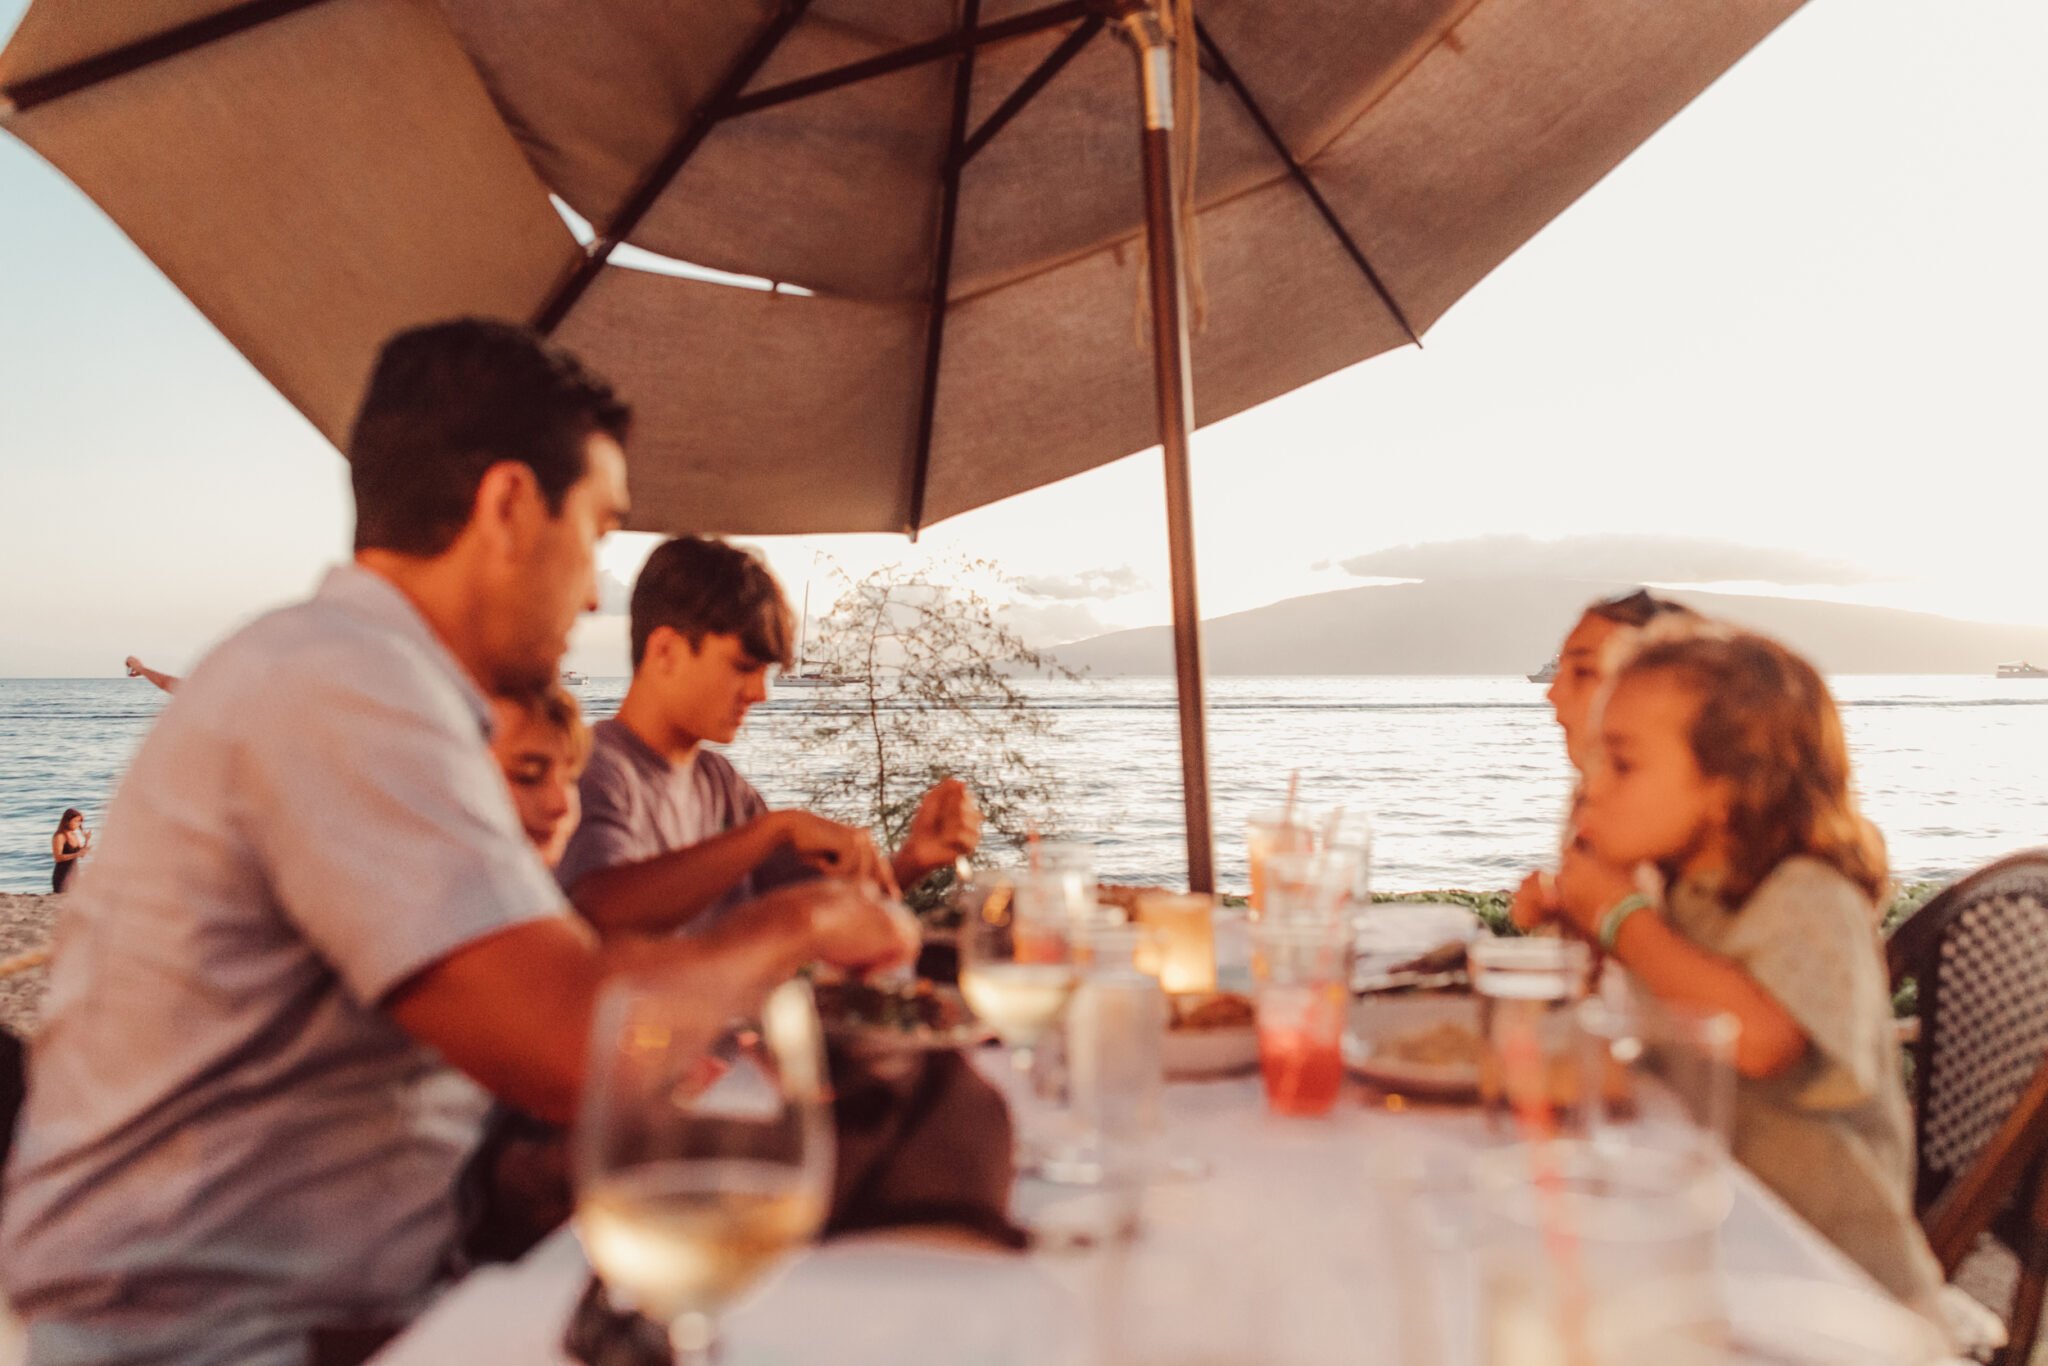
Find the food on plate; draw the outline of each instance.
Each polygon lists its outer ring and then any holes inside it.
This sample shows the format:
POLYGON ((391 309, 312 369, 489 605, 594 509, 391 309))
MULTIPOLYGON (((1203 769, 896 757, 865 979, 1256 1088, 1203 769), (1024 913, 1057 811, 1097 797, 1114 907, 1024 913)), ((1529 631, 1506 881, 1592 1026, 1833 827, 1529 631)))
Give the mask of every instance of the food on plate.
POLYGON ((1427 1028, 1396 1035, 1377 1045, 1373 1051, 1378 1056, 1409 1064, 1437 1067, 1477 1067, 1481 1056, 1481 1039, 1472 1027, 1453 1021, 1442 1021, 1427 1028))
POLYGON ((938 993, 930 982, 921 979, 908 983, 876 983, 852 980, 818 984, 814 990, 820 1017, 828 1033, 883 1029, 909 1032, 950 1030, 967 1022, 970 1018, 962 1003, 938 993))
POLYGON ((1242 994, 1225 992, 1171 996, 1171 1029, 1185 1031, 1200 1031, 1251 1028, 1254 1022, 1254 1012, 1251 1000, 1242 994))

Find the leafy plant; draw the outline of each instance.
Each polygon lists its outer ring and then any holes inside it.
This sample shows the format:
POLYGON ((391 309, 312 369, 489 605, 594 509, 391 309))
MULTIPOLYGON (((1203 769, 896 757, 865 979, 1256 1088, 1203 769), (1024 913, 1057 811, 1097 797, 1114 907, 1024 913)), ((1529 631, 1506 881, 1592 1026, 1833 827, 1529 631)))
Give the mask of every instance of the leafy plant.
MULTIPOLYGON (((817 768, 809 805, 827 815, 869 828, 890 848, 902 841, 924 792, 947 777, 963 779, 982 809, 986 841, 1020 841, 1033 831, 1050 836, 1061 790, 1056 774, 1034 753, 1053 726, 1053 716, 1017 685, 1024 676, 1076 677, 1024 643, 1002 620, 989 590, 1002 581, 993 564, 958 559, 935 567, 884 566, 858 579, 848 579, 829 613, 816 625, 807 668, 843 679, 846 685, 820 697, 807 738, 818 754, 841 756, 817 768)), ((914 909, 937 916, 952 880, 949 870, 909 891, 914 909)))

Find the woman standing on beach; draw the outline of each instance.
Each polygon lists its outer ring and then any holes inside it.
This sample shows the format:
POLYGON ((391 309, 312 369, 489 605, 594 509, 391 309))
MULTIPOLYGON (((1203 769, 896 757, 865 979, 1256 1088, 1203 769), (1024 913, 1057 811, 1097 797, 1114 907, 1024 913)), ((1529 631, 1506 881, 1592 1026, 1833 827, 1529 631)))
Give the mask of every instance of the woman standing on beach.
POLYGON ((53 892, 60 893, 64 891, 78 861, 88 852, 91 841, 91 832, 85 828, 84 814, 76 808, 64 811, 52 840, 54 864, 52 883, 53 892))

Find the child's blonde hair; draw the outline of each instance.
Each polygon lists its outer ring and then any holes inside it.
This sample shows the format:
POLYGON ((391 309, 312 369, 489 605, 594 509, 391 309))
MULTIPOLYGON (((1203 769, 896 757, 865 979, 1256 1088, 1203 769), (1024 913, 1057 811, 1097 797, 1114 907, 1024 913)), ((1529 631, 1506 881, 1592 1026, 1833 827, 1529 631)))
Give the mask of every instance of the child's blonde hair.
POLYGON ((1794 653, 1762 635, 1726 629, 1697 628, 1679 637, 1647 640, 1620 668, 1614 682, 1651 674, 1667 675, 1696 697, 1698 708, 1687 738, 1702 774, 1727 781, 1732 790, 1727 829, 1730 874, 1722 895, 1737 905, 1784 859, 1803 854, 1829 864, 1877 901, 1887 884, 1886 853, 1876 829, 1859 814, 1851 789, 1847 746, 1837 706, 1816 669, 1794 653))
POLYGON ((501 700, 519 708, 531 720, 567 741, 569 747, 571 768, 579 774, 588 759, 592 746, 590 731, 582 718, 579 703, 559 682, 550 682, 534 688, 501 695, 501 700))

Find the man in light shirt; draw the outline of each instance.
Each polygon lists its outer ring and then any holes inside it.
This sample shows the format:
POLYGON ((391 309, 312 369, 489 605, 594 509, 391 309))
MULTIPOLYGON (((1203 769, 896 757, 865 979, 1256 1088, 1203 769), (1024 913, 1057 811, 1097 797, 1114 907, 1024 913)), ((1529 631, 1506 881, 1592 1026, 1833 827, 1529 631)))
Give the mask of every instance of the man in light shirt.
POLYGON ((381 354, 349 442, 357 525, 354 563, 332 570, 312 599, 267 615, 230 637, 186 677, 134 759, 59 928, 44 1024, 32 1047, 27 1103, 0 1206, 0 1280, 27 1324, 34 1363, 302 1363, 332 1334, 373 1334, 413 1316, 441 1281, 455 1234, 452 1184, 491 1095, 545 1119, 573 1118, 592 1006, 608 971, 669 973, 683 997, 703 1004, 705 1039, 750 998, 815 957, 857 969, 906 959, 915 929, 850 880, 794 885, 662 943, 604 949, 568 907, 528 842, 487 744, 488 697, 552 680, 577 614, 595 606, 595 546, 626 514, 626 408, 566 354, 511 326, 464 320, 400 334, 381 354))

